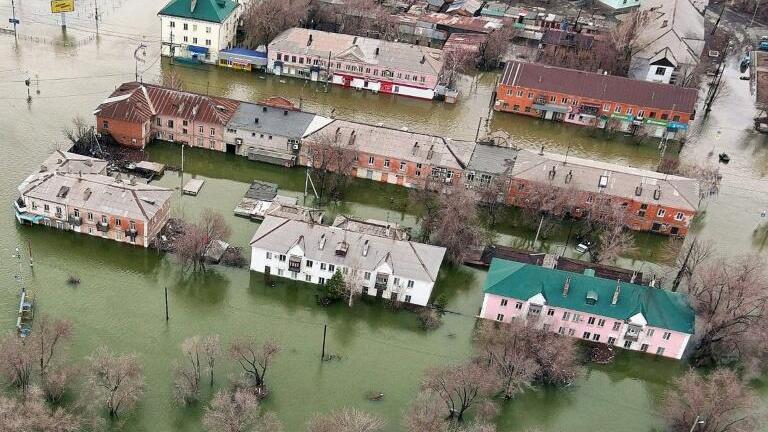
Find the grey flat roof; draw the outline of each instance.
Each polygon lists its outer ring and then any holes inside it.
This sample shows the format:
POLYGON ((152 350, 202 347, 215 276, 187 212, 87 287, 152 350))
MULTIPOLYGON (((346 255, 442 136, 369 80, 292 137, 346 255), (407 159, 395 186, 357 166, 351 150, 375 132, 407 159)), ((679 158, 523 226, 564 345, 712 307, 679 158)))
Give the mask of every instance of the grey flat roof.
POLYGON ((468 165, 468 169, 493 174, 502 174, 511 169, 518 152, 517 149, 487 145, 478 144, 475 148, 468 165))
POLYGON ((238 129, 283 136, 290 138, 299 139, 316 129, 323 126, 333 120, 315 114, 301 111, 283 109, 265 105, 242 102, 227 125, 228 128, 238 129), (255 122, 258 117, 258 123, 255 122))

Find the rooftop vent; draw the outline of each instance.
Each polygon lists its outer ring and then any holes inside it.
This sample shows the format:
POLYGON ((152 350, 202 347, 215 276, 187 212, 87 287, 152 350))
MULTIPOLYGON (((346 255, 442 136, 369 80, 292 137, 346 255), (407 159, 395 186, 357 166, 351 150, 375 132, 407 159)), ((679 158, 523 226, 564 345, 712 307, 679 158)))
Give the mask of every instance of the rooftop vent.
POLYGON ((642 191, 643 191, 642 185, 637 185, 635 189, 635 195, 639 197, 640 196, 642 195, 642 191))
POLYGON ((589 305, 594 305, 596 304, 598 300, 598 296, 597 292, 593 290, 589 290, 586 295, 586 303, 589 305))
POLYGON ((416 155, 419 149, 419 145, 416 141, 412 149, 412 155, 416 155))
POLYGON ((427 159, 430 160, 434 154, 434 145, 431 145, 427 153, 427 159))
POLYGON ((311 33, 308 38, 307 46, 310 46, 311 45, 313 41, 313 37, 311 33))
POLYGON ((338 139, 340 135, 340 127, 337 127, 335 132, 334 141, 334 142, 338 142, 338 139))
POLYGON ((288 114, 288 110, 284 110, 284 116, 287 116, 288 114))
POLYGON ((552 166, 552 167, 548 173, 548 175, 550 179, 554 179, 556 175, 556 166, 552 166))
POLYGON ((348 141, 348 145, 354 145, 356 138, 355 130, 352 130, 348 141))
POLYGON ((267 112, 267 107, 265 106, 263 106, 262 109, 263 112, 267 112))
MULTIPOLYGON (((621 288, 621 284, 620 280, 617 280, 617 285, 614 292, 611 303, 613 305, 617 305, 620 294, 621 288)), ((633 277, 634 279, 634 275, 633 273, 633 277)))
POLYGON ((426 56, 422 56, 422 59, 420 60, 420 64, 424 64, 426 60, 426 56))
POLYGON ((343 257, 346 256, 349 246, 349 244, 344 241, 342 241, 337 244, 335 251, 335 255, 343 257))
POLYGON ((66 198, 70 189, 70 188, 66 186, 62 186, 57 194, 57 197, 60 198, 66 198))
POLYGON ((362 251, 362 255, 365 256, 367 256, 369 249, 369 240, 365 240, 362 251))
POLYGON ((378 56, 379 54, 379 47, 376 47, 375 50, 375 56, 378 56))
POLYGON ((140 197, 139 199, 144 202, 151 205, 155 205, 156 203, 157 202, 153 199, 145 197, 140 197))
POLYGON ((83 193, 83 200, 86 201, 89 199, 92 194, 92 190, 90 188, 86 188, 83 193))
POLYGON ((570 276, 567 276, 563 286, 563 295, 564 297, 567 296, 569 291, 571 278, 570 276))
POLYGON ((319 249, 322 250, 323 250, 324 247, 326 242, 326 238, 325 234, 322 234, 319 241, 319 249))
POLYGON ((608 185, 608 176, 606 175, 601 175, 599 179, 598 186, 600 188, 606 188, 608 185))
POLYGON ((356 44, 357 38, 357 36, 353 37, 353 45, 356 44))
POLYGON ((569 170, 569 173, 566 175, 564 180, 566 184, 570 183, 573 177, 573 173, 572 170, 569 170))
POLYGON ((257 125, 259 122, 259 118, 257 117, 255 117, 254 121, 257 125))

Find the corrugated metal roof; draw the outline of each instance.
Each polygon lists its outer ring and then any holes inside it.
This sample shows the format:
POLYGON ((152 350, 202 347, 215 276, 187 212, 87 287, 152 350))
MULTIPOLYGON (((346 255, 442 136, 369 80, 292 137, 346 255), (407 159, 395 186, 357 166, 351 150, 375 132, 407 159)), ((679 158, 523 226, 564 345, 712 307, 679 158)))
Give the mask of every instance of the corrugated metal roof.
POLYGON ((227 19, 232 12, 240 5, 236 2, 231 0, 173 0, 164 6, 157 15, 163 15, 220 23, 227 19))
POLYGON ((642 107, 693 113, 698 99, 698 90, 671 85, 631 79, 623 77, 595 73, 518 61, 509 61, 506 66, 500 82, 505 85, 518 86, 549 92, 559 93, 600 100, 635 105, 642 107))

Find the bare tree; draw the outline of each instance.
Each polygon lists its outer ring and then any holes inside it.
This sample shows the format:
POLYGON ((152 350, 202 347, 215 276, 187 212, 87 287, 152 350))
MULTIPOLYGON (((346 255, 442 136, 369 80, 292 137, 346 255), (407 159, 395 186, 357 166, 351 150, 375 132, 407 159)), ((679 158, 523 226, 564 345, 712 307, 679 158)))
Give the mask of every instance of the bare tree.
POLYGON ((711 241, 699 240, 694 236, 690 236, 682 239, 671 238, 665 246, 664 251, 664 255, 675 257, 674 266, 676 270, 676 274, 671 287, 671 291, 676 292, 683 281, 689 283, 697 268, 711 257, 714 251, 711 241))
POLYGON ((629 69, 629 59, 625 58, 613 43, 595 40, 591 47, 548 45, 538 51, 537 62, 549 65, 591 72, 601 72, 606 71, 612 75, 625 76, 629 69))
POLYGON ((24 342, 24 340, 13 333, 8 333, 0 342, 0 371, 7 382, 17 388, 21 391, 22 397, 26 397, 32 382, 33 376, 33 372, 37 358, 34 353, 24 342))
POLYGON ((681 165, 677 167, 674 173, 675 174, 695 179, 699 181, 699 206, 705 198, 717 195, 719 193, 722 176, 719 171, 719 167, 709 164, 705 165, 681 165))
POLYGON ((431 222, 435 225, 426 228, 427 231, 432 233, 432 242, 437 245, 445 247, 447 261, 458 265, 463 263, 472 249, 482 246, 489 236, 487 232, 482 226, 474 199, 466 189, 456 188, 454 192, 449 194, 442 194, 438 196, 439 208, 435 219, 431 222))
POLYGON ((419 227, 419 236, 422 241, 427 241, 431 238, 433 229, 437 226, 438 213, 441 207, 441 201, 438 194, 432 190, 428 182, 432 181, 428 178, 424 188, 414 188, 409 191, 408 200, 408 207, 411 213, 415 215, 417 223, 419 227))
POLYGON ((162 72, 161 79, 161 83, 164 87, 180 91, 184 90, 184 84, 182 79, 178 73, 173 69, 167 69, 162 72))
POLYGON ((318 189, 319 200, 322 204, 327 191, 332 199, 341 197, 357 162, 358 156, 357 148, 352 137, 345 143, 340 141, 340 133, 332 133, 325 131, 312 136, 302 148, 314 182, 318 189))
POLYGON ((88 124, 82 116, 74 116, 71 122, 71 125, 62 129, 64 135, 71 144, 71 150, 79 154, 95 156, 99 155, 100 151, 93 126, 88 124))
POLYGON ((72 336, 72 322, 66 319, 53 319, 46 315, 42 315, 36 322, 34 331, 31 335, 31 341, 35 351, 39 366, 39 372, 41 377, 45 377, 51 365, 54 361, 59 348, 61 348, 61 344, 66 342, 72 336))
POLYGON ((450 424, 445 415, 445 406, 443 401, 439 394, 433 390, 427 389, 420 392, 410 406, 404 417, 403 422, 407 432, 447 432, 450 424))
POLYGON ((281 351, 280 345, 274 340, 268 340, 261 345, 253 338, 237 338, 230 343, 229 351, 230 358, 238 362, 241 367, 245 386, 255 389, 261 395, 266 395, 266 375, 272 363, 281 351))
POLYGON ((199 397, 200 384, 202 371, 203 342, 201 336, 194 336, 186 339, 182 344, 181 349, 185 359, 177 363, 174 368, 174 399, 181 405, 195 403, 199 397))
POLYGON ((435 367, 428 369, 422 384, 422 391, 430 390, 437 393, 447 409, 447 417, 461 421, 468 409, 482 400, 488 398, 497 386, 495 374, 484 367, 476 361, 470 361, 465 363, 443 367, 435 367))
POLYGON ((341 4, 321 4, 315 9, 313 19, 320 28, 333 32, 391 40, 396 37, 396 25, 393 14, 380 3, 375 0, 346 0, 341 4))
POLYGON ((619 54, 620 58, 627 64, 631 64, 631 59, 635 52, 641 48, 641 38, 642 30, 646 24, 647 20, 646 16, 640 11, 636 10, 622 15, 619 23, 611 32, 607 40, 612 43, 613 47, 619 54))
POLYGON ((749 369, 760 369, 765 367, 766 353, 768 353, 768 340, 764 323, 768 316, 768 283, 765 272, 765 262, 757 256, 748 256, 729 259, 718 259, 698 268, 688 285, 688 292, 697 317, 696 322, 696 333, 692 361, 695 365, 704 366, 735 362, 739 362, 749 369))
POLYGON ((220 338, 218 334, 202 337, 202 353, 205 363, 205 368, 209 375, 209 381, 211 387, 214 383, 214 369, 217 360, 222 352, 220 338))
POLYGON ((209 208, 205 208, 201 213, 198 220, 194 223, 185 223, 182 234, 176 242, 174 248, 177 258, 184 268, 192 267, 194 271, 200 270, 205 271, 205 264, 206 254, 212 245, 216 242, 228 239, 231 233, 231 229, 221 213, 209 208))
POLYGON ((502 211, 505 207, 509 192, 511 182, 511 178, 506 174, 502 174, 493 178, 486 184, 481 184, 477 190, 479 204, 483 210, 490 226, 494 227, 502 211))
POLYGON ((673 386, 666 392, 663 403, 663 415, 668 425, 668 432, 687 432, 694 429, 700 432, 750 432, 760 430, 756 412, 756 397, 739 378, 734 372, 724 369, 718 369, 705 377, 693 370, 676 379, 673 386), (700 420, 699 425, 694 426, 700 420))
POLYGON ((442 78, 444 83, 450 88, 455 88, 458 77, 460 74, 464 74, 477 64, 477 54, 469 49, 461 48, 456 48, 446 52, 444 56, 444 64, 442 72, 442 78))
POLYGON ((586 220, 590 231, 598 239, 595 246, 590 253, 592 261, 604 264, 609 263, 621 256, 631 252, 635 249, 633 234, 627 228, 630 213, 622 205, 615 203, 611 197, 603 194, 593 195, 593 199, 587 210, 586 220))
POLYGON ((232 392, 223 391, 216 394, 210 406, 206 408, 203 418, 203 424, 209 432, 282 432, 282 426, 278 419, 271 413, 261 413, 258 398, 254 393, 243 389, 232 392))
POLYGON ((0 396, 0 430, 7 431, 62 432, 82 432, 88 424, 83 418, 62 407, 50 408, 45 402, 41 393, 32 391, 26 399, 19 400, 5 396, 0 396))
POLYGON ((306 19, 309 8, 309 0, 264 0, 260 1, 249 2, 247 7, 242 16, 246 44, 253 48, 267 44, 283 31, 290 28, 300 26, 306 19))
POLYGON ((308 427, 308 432, 379 432, 384 429, 385 423, 382 419, 366 412, 352 408, 346 408, 334 411, 326 415, 316 415, 310 421, 308 427))
POLYGON ((144 388, 144 379, 141 366, 135 355, 131 354, 123 355, 118 355, 111 352, 105 347, 100 347, 88 359, 87 382, 89 392, 98 404, 107 409, 111 417, 117 418, 120 414, 133 408, 143 394, 144 388))
POLYGON ((499 378, 500 390, 506 399, 512 398, 537 384, 564 385, 570 384, 582 374, 578 359, 578 349, 575 340, 535 328, 535 323, 518 323, 500 324, 492 322, 483 322, 478 330, 476 341, 480 352, 479 357, 499 378))
POLYGON ((508 26, 504 26, 489 33, 487 40, 481 51, 481 57, 483 66, 488 69, 494 69, 498 67, 509 47, 511 39, 514 35, 515 31, 508 26))

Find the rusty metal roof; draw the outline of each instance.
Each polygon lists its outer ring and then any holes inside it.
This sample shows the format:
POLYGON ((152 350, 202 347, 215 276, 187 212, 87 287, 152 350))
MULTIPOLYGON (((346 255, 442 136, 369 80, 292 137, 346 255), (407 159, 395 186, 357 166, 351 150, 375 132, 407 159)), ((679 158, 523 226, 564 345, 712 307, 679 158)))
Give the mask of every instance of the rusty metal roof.
POLYGON ((143 122, 157 115, 183 118, 198 122, 225 125, 234 114, 240 103, 236 100, 176 90, 156 85, 133 82, 121 84, 97 109, 96 113, 103 117, 132 122, 143 122))
POLYGON ((621 77, 518 61, 509 61, 506 66, 500 82, 505 85, 518 86, 550 92, 565 94, 611 102, 634 105, 645 108, 672 110, 679 112, 693 113, 698 99, 698 91, 694 89, 621 77))

